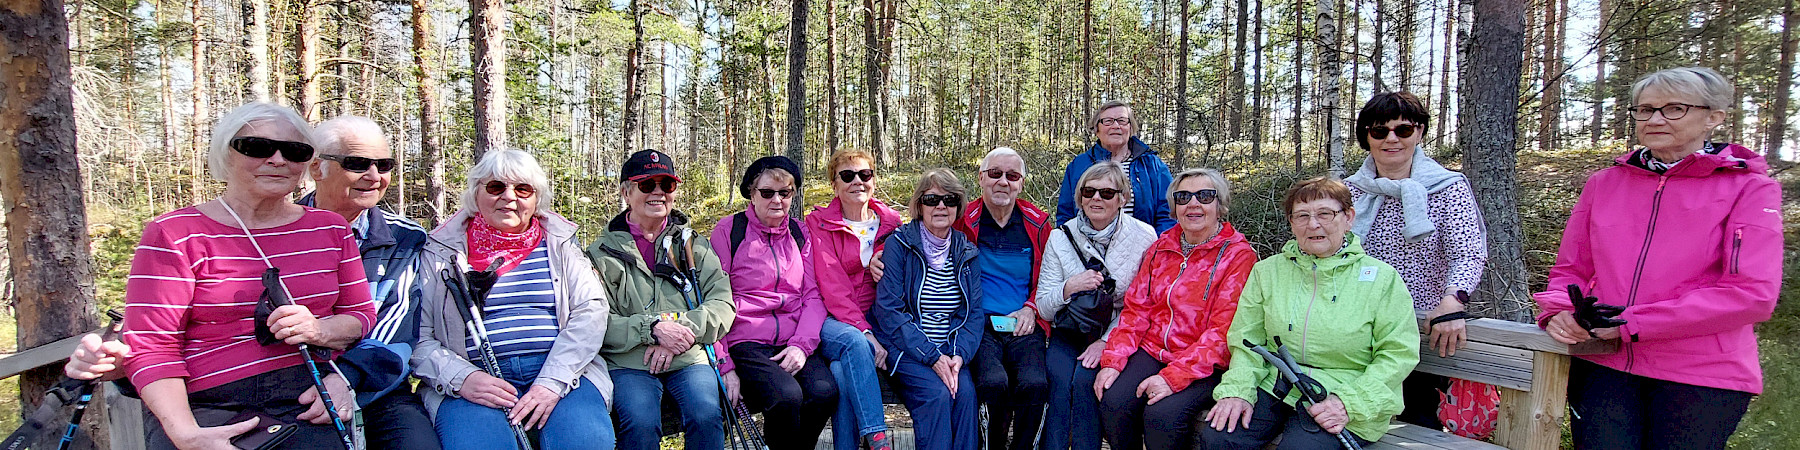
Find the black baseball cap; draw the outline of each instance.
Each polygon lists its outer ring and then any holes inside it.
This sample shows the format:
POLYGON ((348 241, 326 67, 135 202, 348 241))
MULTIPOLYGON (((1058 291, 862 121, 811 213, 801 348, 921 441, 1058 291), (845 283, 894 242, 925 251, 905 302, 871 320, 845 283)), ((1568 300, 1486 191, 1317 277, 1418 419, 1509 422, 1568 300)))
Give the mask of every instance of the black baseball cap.
POLYGON ((667 176, 680 181, 680 177, 673 170, 673 160, 661 152, 647 149, 636 152, 630 155, 623 165, 621 176, 626 180, 635 182, 654 176, 667 176))

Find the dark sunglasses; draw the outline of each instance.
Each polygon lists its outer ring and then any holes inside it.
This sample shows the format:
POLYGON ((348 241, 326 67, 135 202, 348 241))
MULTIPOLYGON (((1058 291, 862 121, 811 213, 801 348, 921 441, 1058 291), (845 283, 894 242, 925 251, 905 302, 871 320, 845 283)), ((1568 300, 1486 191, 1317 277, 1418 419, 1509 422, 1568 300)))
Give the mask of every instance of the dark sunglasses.
POLYGON ((638 189, 641 193, 648 194, 653 193, 659 187, 664 194, 675 192, 678 183, 675 178, 663 176, 659 176, 648 179, 641 180, 636 182, 638 189))
POLYGON ((782 189, 778 190, 772 189, 756 189, 756 192, 764 199, 771 199, 778 195, 783 199, 790 198, 794 191, 790 189, 782 189))
POLYGON ((1379 140, 1387 138, 1390 131, 1391 131, 1400 138, 1410 138, 1419 127, 1411 124, 1404 124, 1391 128, 1384 126, 1375 126, 1368 129, 1368 135, 1373 139, 1379 140))
POLYGON ((258 137, 245 136, 233 138, 228 145, 237 152, 248 157, 259 159, 266 159, 279 152, 284 159, 293 162, 305 162, 312 159, 315 149, 310 145, 305 143, 270 139, 258 137))
POLYGON ((339 162, 340 167, 349 172, 365 173, 372 167, 382 174, 391 172, 396 165, 396 159, 390 158, 373 159, 364 157, 327 154, 321 154, 316 156, 321 159, 339 162))
POLYGON ((1102 200, 1111 200, 1122 191, 1117 189, 1107 188, 1098 189, 1089 187, 1081 187, 1080 191, 1082 198, 1090 198, 1095 197, 1097 193, 1099 198, 1102 200))
MULTIPOLYGON (((522 199, 530 198, 535 195, 536 189, 534 186, 524 183, 515 184, 510 186, 517 198, 522 199)), ((485 184, 485 190, 488 194, 496 196, 502 195, 509 187, 508 183, 498 180, 492 180, 485 184)))
POLYGON ((866 182, 871 180, 875 174, 872 169, 863 169, 859 170, 840 170, 838 173, 838 178, 844 182, 847 183, 853 182, 856 178, 860 178, 861 180, 866 182))
POLYGON ((1174 202, 1178 205, 1187 205, 1190 201, 1197 200, 1202 205, 1214 203, 1218 196, 1218 191, 1214 189, 1202 189, 1195 191, 1174 191, 1172 195, 1174 202))
POLYGON ((956 207, 961 205, 962 201, 960 196, 956 194, 927 194, 920 197, 920 201, 921 205, 929 207, 945 206, 956 207))
POLYGON ((990 179, 999 179, 1005 177, 1008 181, 1017 182, 1024 176, 1020 173, 1015 171, 1005 171, 998 169, 989 169, 984 172, 990 179))

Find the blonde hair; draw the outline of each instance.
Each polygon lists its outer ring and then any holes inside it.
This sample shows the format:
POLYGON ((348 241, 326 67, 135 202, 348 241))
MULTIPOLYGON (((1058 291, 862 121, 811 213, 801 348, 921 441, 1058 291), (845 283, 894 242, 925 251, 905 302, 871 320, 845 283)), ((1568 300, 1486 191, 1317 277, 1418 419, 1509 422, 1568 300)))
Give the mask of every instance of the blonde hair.
MULTIPOLYGON (((1087 183, 1099 179, 1104 179, 1112 181, 1123 196, 1125 203, 1129 203, 1133 197, 1132 187, 1123 167, 1119 164, 1110 160, 1098 163, 1091 166, 1081 174, 1076 185, 1077 189, 1086 187, 1087 183)), ((1081 196, 1078 191, 1075 196, 1078 200, 1081 196)))
POLYGON ((1704 67, 1685 67, 1661 70, 1645 76, 1633 84, 1631 93, 1633 104, 1637 103, 1641 93, 1646 89, 1655 88, 1671 94, 1694 96, 1706 104, 1696 106, 1704 106, 1714 111, 1721 111, 1731 107, 1734 87, 1723 75, 1712 69, 1704 67))
POLYGON ((1172 217, 1176 215, 1175 208, 1174 194, 1181 183, 1188 179, 1198 177, 1205 177, 1213 184, 1213 188, 1217 193, 1216 203, 1219 217, 1223 219, 1228 217, 1231 194, 1230 182, 1222 173, 1217 170, 1209 168, 1196 168, 1182 171, 1174 176, 1172 182, 1166 190, 1166 199, 1172 217))

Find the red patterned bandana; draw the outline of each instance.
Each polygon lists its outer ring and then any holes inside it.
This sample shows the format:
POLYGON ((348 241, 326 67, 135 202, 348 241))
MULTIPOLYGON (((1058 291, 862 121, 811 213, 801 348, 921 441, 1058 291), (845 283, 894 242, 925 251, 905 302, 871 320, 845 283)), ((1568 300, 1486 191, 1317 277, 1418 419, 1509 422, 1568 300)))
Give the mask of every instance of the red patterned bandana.
POLYGON ((503 274, 519 265, 542 241, 544 234, 542 225, 535 220, 524 231, 517 233, 507 233, 491 226, 477 213, 471 220, 467 230, 469 261, 473 269, 479 271, 487 269, 496 258, 504 258, 504 264, 495 270, 496 274, 503 274))

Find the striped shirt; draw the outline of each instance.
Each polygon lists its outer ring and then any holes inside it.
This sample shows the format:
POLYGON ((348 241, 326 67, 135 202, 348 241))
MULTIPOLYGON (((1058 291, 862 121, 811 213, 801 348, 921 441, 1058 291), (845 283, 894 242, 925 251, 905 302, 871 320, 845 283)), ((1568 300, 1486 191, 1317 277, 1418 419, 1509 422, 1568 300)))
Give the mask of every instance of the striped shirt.
MULTIPOLYGON (((1127 198, 1127 200, 1122 207, 1120 214, 1124 216, 1130 216, 1134 213, 1135 199, 1133 198, 1127 198)), ((1128 159, 1119 162, 1123 170, 1122 171, 1126 176, 1129 182, 1131 170, 1132 159, 1128 159)))
MULTIPOLYGON (((547 251, 546 238, 516 267, 501 275, 490 292, 483 310, 483 323, 496 356, 500 358, 548 353, 558 333, 558 325, 555 313, 555 291, 547 251)), ((465 342, 471 355, 478 350, 472 338, 465 342)))
MULTIPOLYGON (((126 318, 124 340, 134 352, 124 365, 129 377, 139 389, 163 378, 186 378, 188 392, 195 392, 269 371, 303 363, 295 346, 279 344, 262 347, 253 338, 253 314, 263 287, 260 281, 266 265, 242 229, 208 218, 192 206, 165 214, 147 223, 134 257, 126 285, 126 318)), ((320 319, 343 313, 357 319, 365 331, 373 323, 376 310, 351 231, 341 215, 308 207, 297 222, 251 231, 280 274, 295 303, 305 306, 320 319)))
POLYGON ((932 342, 940 345, 947 341, 953 327, 950 322, 954 312, 964 304, 962 290, 957 283, 954 264, 946 264, 940 269, 927 269, 919 300, 919 325, 921 329, 932 342))

